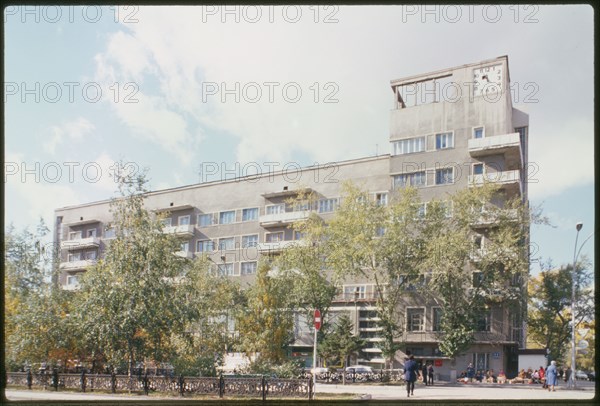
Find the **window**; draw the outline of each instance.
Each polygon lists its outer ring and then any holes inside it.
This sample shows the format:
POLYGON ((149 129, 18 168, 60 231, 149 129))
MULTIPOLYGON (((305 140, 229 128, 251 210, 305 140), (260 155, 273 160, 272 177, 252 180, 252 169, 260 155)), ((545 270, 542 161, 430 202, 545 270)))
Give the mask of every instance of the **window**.
POLYGON ((242 262, 241 265, 241 274, 244 275, 248 275, 255 274, 257 269, 257 262, 242 262))
POLYGON ((416 206, 416 219, 424 219, 426 214, 426 203, 422 203, 416 206))
POLYGON ((68 262, 72 262, 79 261, 82 259, 82 253, 80 252, 75 252, 73 253, 69 253, 68 256, 68 262))
POLYGON ((433 315, 432 324, 432 330, 435 331, 441 331, 442 310, 440 307, 436 307, 432 308, 432 317, 433 315))
POLYGON ((444 184, 450 184, 454 182, 453 177, 453 168, 442 168, 444 169, 440 169, 436 170, 436 183, 437 185, 444 184))
POLYGON ((381 206, 387 206, 388 202, 388 193, 377 193, 376 196, 376 203, 381 206))
POLYGON ((73 231, 69 233, 69 240, 74 240, 81 239, 82 237, 82 232, 80 231, 73 231))
POLYGON ((346 300, 365 299, 366 297, 366 286, 364 285, 346 285, 348 286, 344 286, 344 299, 346 300))
POLYGON ((448 133, 444 133, 436 134, 436 150, 451 148, 454 146, 453 143, 453 133, 451 132, 446 132, 448 133))
POLYGON ((424 309, 420 308, 407 308, 407 331, 424 331, 424 309))
POLYGON ((110 227, 106 229, 104 233, 104 238, 114 238, 116 235, 116 229, 112 227, 110 227))
POLYGON ((79 286, 79 275, 68 275, 67 278, 67 285, 70 286, 79 286))
POLYGON ((295 230, 294 233, 294 240, 301 240, 306 237, 306 233, 295 230))
POLYGON ((284 239, 284 233, 283 231, 281 232, 267 233, 265 236, 265 242, 269 243, 273 243, 283 241, 284 239))
POLYGON ((228 263, 224 264, 220 264, 217 266, 218 272, 219 275, 224 276, 230 276, 234 275, 234 264, 232 263, 228 263))
POLYGON ((416 138, 406 139, 393 142, 393 155, 399 155, 419 152, 423 152, 425 149, 425 137, 418 137, 416 138))
POLYGON ((180 226, 185 225, 189 225, 190 223, 190 215, 185 215, 187 216, 179 216, 178 219, 178 225, 180 226))
POLYGON ((248 208, 242 210, 242 221, 251 221, 256 220, 258 219, 259 209, 257 208, 248 208))
POLYGON ((94 251, 86 251, 84 255, 84 259, 87 260, 95 260, 97 257, 97 253, 94 249, 94 251))
POLYGON ((478 288, 476 287, 481 287, 484 280, 484 276, 483 272, 479 271, 474 271, 472 274, 472 286, 478 288))
POLYGON ((219 224, 230 224, 235 222, 235 211, 223 211, 225 212, 220 212, 219 217, 219 224))
POLYGON ((376 230, 376 236, 379 237, 383 237, 385 235, 386 229, 385 227, 377 227, 376 230))
POLYGON ((210 252, 214 251, 214 242, 211 240, 200 240, 198 241, 197 242, 197 252, 210 252))
POLYGON ((491 327, 491 313, 490 311, 486 311, 485 313, 478 315, 476 322, 476 331, 485 332, 489 332, 491 327))
POLYGON ((252 247, 256 247, 258 243, 258 234, 254 234, 256 235, 250 235, 242 236, 242 248, 252 247))
POLYGON ((490 354, 488 353, 473 353, 473 358, 472 362, 476 371, 481 370, 485 371, 489 369, 489 358, 490 354))
POLYGON ((330 199, 325 199, 319 200, 318 211, 319 213, 323 213, 332 212, 337 209, 338 203, 338 198, 334 198, 330 199))
POLYGON ((424 170, 419 172, 409 173, 397 175, 394 176, 394 186, 395 188, 411 186, 415 187, 426 186, 426 173, 424 170))
POLYGON ((162 223, 163 227, 171 227, 172 223, 172 219, 170 218, 166 218, 161 220, 161 225, 162 223))
POLYGON ((477 127, 473 129, 473 138, 476 139, 480 139, 484 137, 484 127, 477 127))
POLYGON ((198 216, 198 223, 200 227, 202 227, 209 226, 214 224, 214 217, 212 213, 208 214, 202 214, 198 216))
POLYGON ((234 237, 231 237, 227 238, 220 238, 219 241, 219 250, 231 250, 235 249, 235 239, 234 237))
POLYGON ((483 175, 484 170, 484 166, 483 163, 475 163, 477 164, 473 164, 473 175, 483 175))
POLYGON ((280 214, 285 212, 285 205, 283 202, 282 204, 270 205, 266 206, 266 213, 267 215, 272 214, 280 214))
POLYGON ((96 237, 96 229, 94 228, 95 229, 91 229, 87 230, 87 236, 88 238, 95 237, 96 237))
POLYGON ((445 217, 447 218, 451 218, 453 215, 453 203, 450 199, 450 201, 444 201, 440 202, 440 205, 444 212, 445 217))
POLYGON ((189 242, 185 241, 187 242, 182 242, 181 245, 180 251, 187 252, 189 251, 189 242))

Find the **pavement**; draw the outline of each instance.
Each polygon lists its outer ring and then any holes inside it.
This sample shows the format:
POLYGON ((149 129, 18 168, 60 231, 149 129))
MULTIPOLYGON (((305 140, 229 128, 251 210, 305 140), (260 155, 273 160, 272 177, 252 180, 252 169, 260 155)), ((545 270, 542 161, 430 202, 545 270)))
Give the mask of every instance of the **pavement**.
MULTIPOLYGON (((473 400, 504 401, 542 401, 560 402, 561 400, 590 401, 595 398, 595 382, 582 382, 577 389, 572 390, 560 385, 554 393, 543 389, 540 385, 476 384, 437 384, 433 386, 416 385, 414 395, 407 400, 405 386, 363 385, 352 384, 344 385, 317 383, 316 388, 316 400, 325 393, 340 394, 356 394, 356 399, 369 400, 406 400, 415 401, 444 400, 450 401, 473 400)), ((15 401, 27 401, 31 402, 44 401, 111 401, 117 403, 124 403, 135 402, 150 403, 163 401, 174 402, 181 400, 190 400, 190 398, 164 397, 136 395, 41 391, 42 390, 19 390, 9 389, 5 391, 6 400, 15 401)))

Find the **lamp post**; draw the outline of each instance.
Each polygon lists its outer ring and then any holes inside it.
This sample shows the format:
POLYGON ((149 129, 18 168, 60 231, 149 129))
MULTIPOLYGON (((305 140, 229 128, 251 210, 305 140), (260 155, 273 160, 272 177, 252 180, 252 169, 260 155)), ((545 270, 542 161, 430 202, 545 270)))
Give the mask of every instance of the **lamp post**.
POLYGON ((572 337, 572 347, 571 372, 569 384, 574 388, 576 387, 575 379, 576 363, 576 339, 575 334, 576 324, 575 317, 576 303, 575 299, 576 293, 576 271, 577 249, 578 235, 583 226, 583 222, 578 222, 576 225, 576 231, 577 229, 574 251, 574 255, 572 273, 572 290, 571 305, 572 329, 571 333, 572 337))

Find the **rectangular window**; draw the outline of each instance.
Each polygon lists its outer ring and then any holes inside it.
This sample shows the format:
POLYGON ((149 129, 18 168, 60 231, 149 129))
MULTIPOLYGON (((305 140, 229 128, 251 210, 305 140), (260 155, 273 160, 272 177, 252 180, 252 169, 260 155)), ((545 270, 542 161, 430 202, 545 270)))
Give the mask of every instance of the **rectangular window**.
POLYGON ((234 275, 234 264, 232 263, 228 263, 224 264, 220 264, 217 266, 218 272, 219 275, 224 276, 230 276, 234 275))
POLYGON ((484 276, 483 272, 479 271, 474 271, 472 274, 472 286, 476 288, 481 287, 484 280, 484 276))
POLYGON ((95 260, 97 257, 97 253, 94 249, 94 251, 86 251, 84 255, 85 260, 95 260))
POLYGON ((104 238, 114 238, 116 235, 116 229, 112 227, 110 227, 106 229, 104 233, 104 238))
POLYGON ((420 203, 422 204, 418 204, 416 208, 416 219, 424 219, 426 215, 426 203, 420 203))
POLYGON ((198 225, 201 227, 210 226, 214 224, 214 217, 212 213, 208 213, 210 214, 200 214, 198 217, 198 225))
POLYGON ((253 221, 258 219, 259 209, 257 208, 248 208, 242 210, 242 221, 246 222, 247 221, 253 221))
POLYGON ((214 251, 214 242, 211 240, 201 240, 197 241, 197 252, 203 252, 205 253, 214 251))
POLYGON ((70 262, 74 262, 82 260, 82 253, 80 252, 75 252, 73 253, 69 253, 68 256, 68 261, 70 262))
POLYGON ((227 238, 220 238, 219 241, 219 250, 231 250, 235 249, 235 239, 234 237, 231 237, 227 238))
POLYGON ((306 237, 306 233, 304 232, 296 231, 295 229, 294 234, 294 240, 301 240, 306 237))
POLYGON ((376 196, 376 203, 381 206, 387 206, 388 202, 388 193, 377 193, 376 196))
POLYGON ((436 185, 447 184, 451 184, 454 182, 453 173, 453 168, 443 168, 445 169, 440 169, 436 170, 436 185))
POLYGON ((67 278, 67 285, 70 286, 78 286, 79 284, 79 275, 68 275, 67 278))
POLYGON ((475 139, 479 139, 484 138, 484 127, 477 127, 473 129, 473 138, 475 139))
POLYGON ((281 203, 283 204, 269 205, 265 207, 266 213, 267 215, 274 214, 280 214, 285 212, 285 203, 281 203))
POLYGON ((453 143, 453 133, 451 132, 446 132, 448 133, 444 133, 436 134, 436 150, 452 148, 454 146, 453 143))
POLYGON ((386 229, 385 227, 377 227, 376 230, 376 236, 379 237, 383 237, 385 235, 386 229))
POLYGON ((235 211, 223 211, 225 212, 220 212, 219 217, 219 224, 230 224, 235 222, 235 211))
POLYGON ((432 324, 432 330, 435 331, 441 331, 441 329, 442 309, 439 307, 436 307, 432 308, 432 317, 433 315, 432 324))
POLYGON ((242 236, 242 248, 252 247, 256 247, 258 243, 258 234, 254 234, 256 235, 250 235, 242 236))
POLYGON ((485 371, 489 369, 489 358, 490 354, 488 353, 473 353, 472 362, 476 371, 481 370, 485 371))
POLYGON ((483 163, 475 163, 477 164, 473 164, 472 169, 473 167, 473 175, 483 175, 484 169, 484 167, 483 163))
POLYGON ((323 213, 332 212, 336 210, 338 206, 339 199, 337 198, 333 198, 331 199, 325 199, 319 200, 318 211, 319 213, 323 213))
POLYGON ((366 286, 364 285, 347 285, 345 286, 344 287, 344 299, 346 300, 350 300, 365 299, 366 297, 366 286))
POLYGON ((408 308, 407 311, 407 331, 424 331, 424 309, 420 308, 408 308))
POLYGON ((178 225, 180 226, 185 225, 189 225, 190 223, 190 215, 185 215, 187 216, 179 216, 178 219, 178 225))
POLYGON ((426 171, 421 171, 419 172, 409 173, 397 175, 394 176, 394 188, 401 188, 409 186, 417 187, 426 186, 426 171))
POLYGON ((489 332, 491 328, 491 312, 486 312, 486 313, 479 315, 476 321, 476 331, 485 332, 489 332))
POLYGON ((69 240, 77 240, 82 238, 82 232, 80 231, 73 231, 69 233, 69 240))
POLYGON ((267 233, 265 236, 265 242, 270 243, 280 242, 284 240, 284 233, 283 231, 281 232, 267 233))
POLYGON ((172 223, 172 219, 170 218, 166 218, 161 220, 161 225, 162 223, 163 227, 171 227, 172 223))
POLYGON ((241 274, 243 275, 247 275, 256 274, 257 266, 257 262, 253 261, 254 262, 242 262, 241 265, 241 274))
POLYGON ((87 236, 88 238, 95 237, 96 237, 96 229, 94 228, 95 229, 91 229, 87 230, 87 236))
POLYGON ((181 245, 180 251, 187 252, 189 251, 189 242, 185 241, 187 242, 182 242, 181 245))
POLYGON ((418 137, 414 138, 396 141, 393 142, 393 155, 400 155, 426 151, 425 150, 425 137, 418 137))

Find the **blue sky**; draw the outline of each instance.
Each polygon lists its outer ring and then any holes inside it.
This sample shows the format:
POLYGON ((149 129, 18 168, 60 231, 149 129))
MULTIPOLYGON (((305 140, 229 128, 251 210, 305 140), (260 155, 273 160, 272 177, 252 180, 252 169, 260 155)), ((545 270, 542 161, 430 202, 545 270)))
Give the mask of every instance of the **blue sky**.
MULTIPOLYGON (((577 221, 584 221, 580 243, 594 230, 593 9, 587 6, 520 6, 440 6, 427 8, 407 6, 287 7, 30 7, 16 6, 5 9, 5 222, 33 228, 41 215, 51 225, 54 208, 113 197, 116 186, 108 174, 116 161, 130 162, 137 168, 148 168, 152 190, 199 182, 201 166, 212 162, 226 165, 275 162, 311 165, 389 152, 389 113, 392 106, 391 80, 508 54, 514 106, 530 114, 530 202, 541 206, 555 227, 532 227, 532 257, 550 259, 556 264, 572 262, 577 221)), ((593 258, 593 237, 580 252, 593 258)), ((534 262, 531 271, 540 270, 534 262)))

